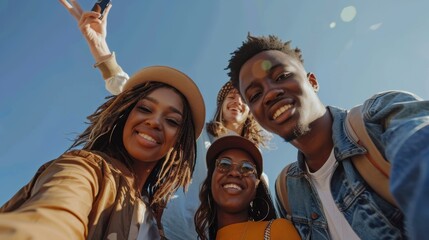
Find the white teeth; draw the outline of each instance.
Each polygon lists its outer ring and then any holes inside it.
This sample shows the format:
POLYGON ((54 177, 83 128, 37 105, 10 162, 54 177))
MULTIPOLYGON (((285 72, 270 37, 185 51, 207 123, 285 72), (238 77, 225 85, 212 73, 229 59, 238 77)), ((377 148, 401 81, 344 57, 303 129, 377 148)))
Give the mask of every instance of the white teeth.
POLYGON ((222 187, 227 188, 231 188, 239 190, 242 190, 242 188, 236 184, 235 184, 229 183, 231 184, 226 184, 222 187))
POLYGON ((139 135, 140 136, 145 139, 152 142, 156 143, 156 140, 150 136, 146 134, 142 133, 138 133, 139 135))
POLYGON ((228 110, 232 111, 241 112, 238 108, 231 108, 228 110))
POLYGON ((274 120, 284 112, 286 111, 292 107, 292 105, 288 104, 290 105, 286 105, 280 108, 274 113, 273 118, 274 120))

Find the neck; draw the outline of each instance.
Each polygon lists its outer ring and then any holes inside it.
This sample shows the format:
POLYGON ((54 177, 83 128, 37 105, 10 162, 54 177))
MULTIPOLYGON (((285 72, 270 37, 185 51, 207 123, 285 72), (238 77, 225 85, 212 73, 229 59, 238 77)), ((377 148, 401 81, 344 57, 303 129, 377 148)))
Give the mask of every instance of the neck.
POLYGON ((230 130, 233 131, 239 135, 243 134, 242 133, 242 132, 244 125, 243 123, 225 123, 225 127, 230 130))
POLYGON ((333 120, 330 113, 327 109, 324 114, 313 122, 310 125, 311 131, 306 134, 292 141, 291 143, 304 154, 306 162, 311 172, 315 172, 321 168, 327 160, 331 152, 333 147, 332 132, 332 126, 333 120))
POLYGON ((150 163, 145 162, 135 161, 132 166, 136 177, 136 182, 138 189, 142 189, 144 185, 156 164, 157 164, 158 161, 152 162, 148 162, 150 163))
POLYGON ((249 216, 247 212, 247 209, 239 213, 228 213, 220 210, 220 208, 219 207, 217 213, 218 229, 219 229, 225 226, 227 226, 231 224, 238 223, 246 222, 249 220, 249 216))

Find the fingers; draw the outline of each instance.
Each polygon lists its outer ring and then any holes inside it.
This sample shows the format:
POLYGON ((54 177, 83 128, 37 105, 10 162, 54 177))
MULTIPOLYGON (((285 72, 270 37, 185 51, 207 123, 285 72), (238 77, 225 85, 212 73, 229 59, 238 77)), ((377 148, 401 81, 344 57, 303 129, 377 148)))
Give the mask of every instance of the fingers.
POLYGON ((67 10, 75 19, 79 21, 79 20, 81 16, 82 15, 78 12, 76 10, 73 6, 74 5, 70 4, 67 0, 59 0, 59 1, 67 10))
POLYGON ((70 0, 70 1, 73 6, 74 9, 75 7, 76 12, 80 14, 78 15, 82 15, 82 14, 84 11, 83 10, 76 0, 70 0))
POLYGON ((101 25, 102 23, 100 19, 99 20, 100 15, 99 13, 93 12, 85 12, 81 17, 78 22, 78 25, 80 29, 87 29, 91 28, 91 24, 95 24, 94 23, 101 25))
POLYGON ((109 4, 106 8, 104 12, 102 21, 105 22, 107 22, 108 15, 112 6, 112 4, 109 4))
POLYGON ((69 4, 67 0, 59 0, 60 3, 67 9, 73 8, 72 7, 72 5, 70 3, 69 4))

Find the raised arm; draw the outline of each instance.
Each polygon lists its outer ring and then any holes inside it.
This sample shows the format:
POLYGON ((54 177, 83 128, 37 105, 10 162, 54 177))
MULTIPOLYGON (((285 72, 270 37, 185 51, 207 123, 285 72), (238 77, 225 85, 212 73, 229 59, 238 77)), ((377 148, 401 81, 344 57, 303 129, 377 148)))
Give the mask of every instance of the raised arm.
POLYGON ((129 77, 116 62, 115 54, 111 52, 106 41, 107 33, 107 19, 112 5, 107 6, 102 19, 99 19, 102 14, 92 11, 85 12, 76 0, 59 0, 60 2, 67 10, 78 22, 78 26, 88 44, 90 51, 93 56, 96 63, 95 63, 94 67, 98 67, 101 72, 104 80, 106 80, 106 89, 113 94, 119 94, 122 90, 123 86, 129 77))

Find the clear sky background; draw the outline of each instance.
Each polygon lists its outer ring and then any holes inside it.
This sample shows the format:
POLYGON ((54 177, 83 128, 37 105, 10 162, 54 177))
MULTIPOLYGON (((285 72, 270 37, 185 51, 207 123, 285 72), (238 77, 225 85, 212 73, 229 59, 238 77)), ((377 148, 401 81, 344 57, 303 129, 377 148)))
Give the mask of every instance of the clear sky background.
MULTIPOLYGON (((413 92, 425 99, 429 99, 429 0, 385 0, 363 1, 341 0, 322 1, 304 0, 299 1, 285 0, 270 1, 258 0, 218 0, 214 1, 186 0, 175 1, 157 0, 114 0, 108 23, 108 42, 126 72, 132 74, 144 66, 155 65, 168 65, 182 70, 195 80, 203 93, 207 106, 207 118, 211 118, 214 114, 217 91, 227 79, 225 68, 231 52, 239 46, 249 32, 255 35, 275 34, 301 48, 303 52, 306 70, 316 73, 320 84, 319 96, 325 104, 348 108, 360 103, 374 93, 386 90, 399 89, 413 92)), ((69 147, 76 135, 85 129, 86 116, 90 115, 105 99, 108 94, 98 70, 93 68, 94 61, 75 21, 58 1, 32 1, 0 0, 0 206, 28 182, 41 164, 57 157, 69 147)), ((296 150, 276 136, 273 141, 273 150, 264 152, 265 171, 269 177, 272 186, 277 175, 284 166, 296 158, 296 150)), ((81 5, 86 9, 90 9, 95 1, 81 0, 81 5)))

